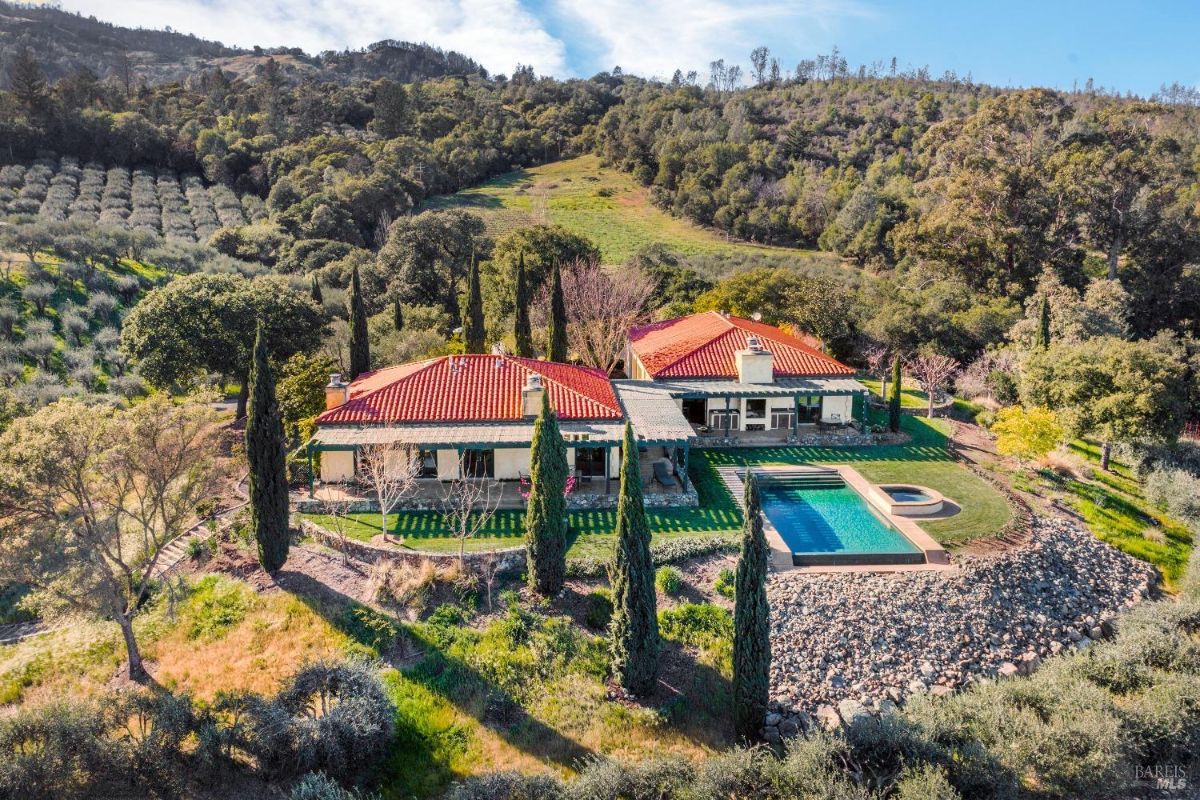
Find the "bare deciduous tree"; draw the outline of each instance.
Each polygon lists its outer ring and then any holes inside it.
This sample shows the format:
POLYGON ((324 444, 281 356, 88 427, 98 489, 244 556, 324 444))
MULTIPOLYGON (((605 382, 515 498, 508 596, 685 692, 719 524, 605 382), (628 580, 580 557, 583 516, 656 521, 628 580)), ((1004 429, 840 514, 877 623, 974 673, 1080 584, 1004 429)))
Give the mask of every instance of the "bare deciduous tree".
POLYGON ((101 616, 120 625, 127 653, 129 679, 143 681, 148 678, 134 634, 133 617, 149 589, 165 545, 187 530, 199 502, 215 494, 221 473, 214 412, 202 400, 175 404, 167 395, 155 395, 126 411, 89 405, 74 399, 60 400, 14 423, 0 439, 0 573, 31 587, 43 613, 70 611, 101 616))
POLYGON ((956 360, 928 348, 923 348, 906 363, 906 370, 916 377, 928 399, 928 417, 932 419, 936 394, 942 391, 951 378, 959 371, 960 365, 956 360))
MULTIPOLYGON (((648 303, 653 294, 654 286, 637 268, 623 267, 611 273, 594 260, 575 260, 562 268, 562 287, 568 322, 568 337, 572 347, 587 365, 610 373, 620 359, 629 328, 646 319, 648 303)), ((544 318, 548 318, 549 294, 545 287, 536 307, 544 318)))
POLYGON ((891 363, 891 355, 889 350, 885 345, 876 344, 867 347, 864 354, 866 359, 869 373, 873 376, 879 376, 881 383, 881 398, 886 402, 888 396, 887 392, 888 386, 889 371, 891 363))
POLYGON ((327 500, 320 503, 320 514, 326 518, 322 527, 334 534, 336 541, 336 546, 342 556, 343 565, 349 565, 348 527, 350 522, 346 513, 346 505, 343 501, 327 500))
POLYGON ((493 611, 493 601, 494 587, 503 562, 498 553, 495 549, 491 549, 482 556, 479 562, 479 576, 485 587, 488 611, 493 611))
POLYGON ((385 542, 388 535, 387 519, 389 514, 403 498, 415 490, 420 468, 419 456, 409 447, 395 442, 364 445, 359 452, 359 465, 360 473, 375 495, 381 514, 381 528, 385 542))
MULTIPOLYGON (((499 482, 486 478, 461 477, 449 483, 442 499, 442 513, 453 535, 459 542, 459 566, 465 569, 465 548, 467 541, 483 530, 495 515, 502 495, 499 482)), ((460 475, 464 474, 460 458, 460 475)))

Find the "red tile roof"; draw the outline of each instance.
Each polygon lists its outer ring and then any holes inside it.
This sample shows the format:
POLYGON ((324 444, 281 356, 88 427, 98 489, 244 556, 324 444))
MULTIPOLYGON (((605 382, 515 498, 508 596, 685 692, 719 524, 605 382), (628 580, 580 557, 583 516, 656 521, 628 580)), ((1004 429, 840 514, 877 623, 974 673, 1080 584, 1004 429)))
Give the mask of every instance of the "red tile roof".
POLYGON ((522 419, 522 390, 530 373, 540 374, 552 406, 561 419, 622 419, 622 413, 611 384, 605 374, 597 369, 509 356, 485 355, 446 356, 387 368, 364 374, 349 385, 349 401, 339 407, 326 411, 317 418, 317 424, 374 424, 445 421, 501 421, 522 419))
POLYGON ((633 350, 647 371, 654 378, 738 378, 735 352, 746 349, 748 336, 754 333, 774 356, 774 377, 828 377, 854 374, 853 369, 826 355, 800 339, 770 325, 713 311, 673 319, 631 329, 629 337, 633 350))

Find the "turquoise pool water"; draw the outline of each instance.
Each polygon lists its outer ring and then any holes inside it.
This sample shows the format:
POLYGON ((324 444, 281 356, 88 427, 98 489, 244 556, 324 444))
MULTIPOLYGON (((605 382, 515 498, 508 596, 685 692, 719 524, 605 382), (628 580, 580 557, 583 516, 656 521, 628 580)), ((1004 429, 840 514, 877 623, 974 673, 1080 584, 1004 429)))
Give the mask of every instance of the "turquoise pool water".
POLYGON ((923 562, 923 552, 874 512, 860 495, 850 487, 832 482, 813 484, 800 484, 767 480, 760 485, 763 511, 793 553, 795 563, 865 563, 871 557, 887 557, 883 561, 900 560, 905 563, 916 557, 923 562), (805 556, 830 556, 822 559, 805 556), (838 555, 846 558, 835 560, 838 555))

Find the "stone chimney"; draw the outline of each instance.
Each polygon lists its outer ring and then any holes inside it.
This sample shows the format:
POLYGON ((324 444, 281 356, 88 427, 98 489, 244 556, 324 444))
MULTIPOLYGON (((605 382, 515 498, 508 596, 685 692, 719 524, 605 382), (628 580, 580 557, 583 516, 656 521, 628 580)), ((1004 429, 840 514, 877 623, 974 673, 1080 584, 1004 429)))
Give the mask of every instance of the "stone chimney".
POLYGON ((754 335, 748 335, 746 349, 735 352, 735 357, 739 382, 746 384, 769 384, 774 382, 773 369, 773 355, 763 347, 760 339, 754 335))
POLYGON ((348 401, 348 385, 341 381, 341 375, 337 373, 330 374, 330 382, 325 388, 326 411, 339 407, 348 401))
POLYGON ((530 371, 527 377, 525 385, 522 390, 522 401, 523 415, 527 417, 537 416, 541 410, 544 389, 541 375, 530 371))

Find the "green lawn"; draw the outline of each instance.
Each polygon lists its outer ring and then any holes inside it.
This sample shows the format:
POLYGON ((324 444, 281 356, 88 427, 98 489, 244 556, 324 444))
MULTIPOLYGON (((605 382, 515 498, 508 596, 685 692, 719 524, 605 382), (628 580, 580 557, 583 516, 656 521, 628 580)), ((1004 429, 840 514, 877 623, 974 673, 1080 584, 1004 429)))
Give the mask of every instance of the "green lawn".
MULTIPOLYGON (((901 405, 905 408, 914 408, 926 409, 928 403, 927 394, 915 388, 905 387, 901 395, 901 405)), ((882 399, 881 388, 881 381, 871 378, 858 378, 859 382, 863 384, 878 399, 882 399)), ((889 394, 892 389, 889 385, 889 394)), ((904 381, 907 385, 910 381, 904 381)))
POLYGON ((1005 497, 989 483, 952 460, 946 447, 949 425, 945 420, 907 417, 902 418, 902 429, 912 436, 911 444, 847 448, 797 447, 734 449, 708 452, 713 464, 757 463, 762 464, 850 464, 872 483, 902 482, 922 485, 937 490, 962 507, 961 513, 945 519, 918 521, 919 525, 940 543, 950 547, 960 546, 970 540, 995 534, 1009 519, 1011 510, 1005 497))
POLYGON ((722 235, 665 213, 651 204, 646 189, 620 170, 602 167, 597 156, 587 155, 506 174, 483 184, 451 195, 428 199, 422 208, 465 208, 482 216, 492 236, 499 236, 511 230, 546 223, 558 224, 593 241, 600 248, 604 264, 622 263, 647 244, 661 243, 684 255, 718 255, 726 257, 765 256, 819 264, 827 268, 841 268, 838 257, 821 252, 726 241, 722 235))
MULTIPOLYGON (((690 473, 700 495, 699 509, 649 510, 646 515, 655 540, 737 531, 741 525, 741 513, 712 468, 724 464, 759 463, 763 464, 850 463, 872 482, 911 482, 934 488, 961 505, 964 511, 954 517, 919 523, 937 540, 951 547, 996 532, 1007 522, 1010 512, 1006 499, 992 486, 950 459, 947 447, 947 422, 906 417, 901 423, 913 438, 911 444, 836 448, 812 447, 753 448, 692 451, 690 473)), ((457 552, 458 546, 438 511, 396 513, 389 518, 390 533, 404 537, 405 547, 436 552, 457 552)), ((612 551, 615 511, 573 511, 567 516, 572 538, 569 557, 606 556, 612 551)), ((507 510, 498 512, 482 534, 467 542, 470 551, 516 546, 522 542, 524 511, 507 510)), ((380 533, 380 514, 351 514, 347 535, 365 541, 380 533)), ((315 515, 308 518, 329 528, 328 519, 315 515)))

